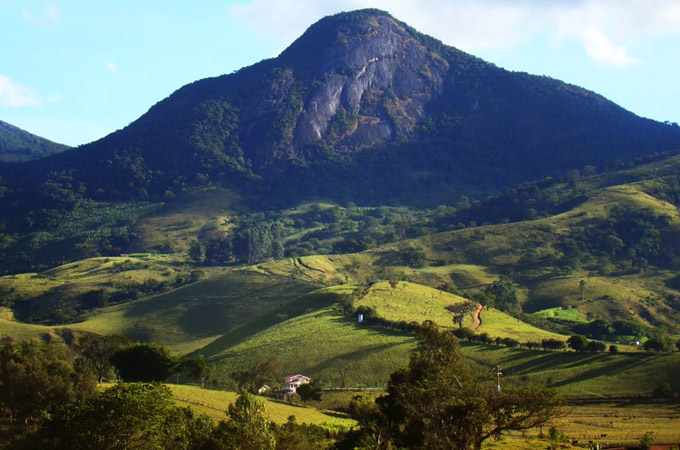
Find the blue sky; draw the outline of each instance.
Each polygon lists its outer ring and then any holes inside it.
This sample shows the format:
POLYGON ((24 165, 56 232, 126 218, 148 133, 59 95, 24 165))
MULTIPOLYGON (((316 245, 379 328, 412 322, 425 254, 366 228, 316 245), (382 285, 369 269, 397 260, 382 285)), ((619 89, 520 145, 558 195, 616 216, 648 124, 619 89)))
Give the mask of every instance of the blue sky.
POLYGON ((554 77, 596 91, 637 114, 659 120, 680 122, 680 0, 294 0, 204 0, 195 2, 72 0, 0 0, 0 119, 55 141, 75 145, 92 141, 127 125, 181 86, 194 80, 228 73, 279 53, 317 19, 341 11, 370 7, 381 8, 423 32, 505 68, 554 77))

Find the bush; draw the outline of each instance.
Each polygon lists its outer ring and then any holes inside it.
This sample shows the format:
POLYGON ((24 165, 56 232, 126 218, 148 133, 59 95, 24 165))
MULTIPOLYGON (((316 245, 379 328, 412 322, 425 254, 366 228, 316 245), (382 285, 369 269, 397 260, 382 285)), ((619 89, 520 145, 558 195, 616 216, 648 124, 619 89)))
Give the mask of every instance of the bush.
POLYGON ((425 266, 426 259, 426 255, 424 251, 420 248, 410 246, 402 249, 398 252, 398 257, 400 262, 405 265, 409 267, 416 268, 420 268, 425 266))
POLYGON ((596 341, 592 341, 587 344, 585 351, 590 352, 603 352, 606 350, 606 346, 604 343, 596 341))
POLYGON ((651 351, 658 352, 668 351, 670 347, 666 339, 662 338, 650 338, 643 344, 643 348, 647 351, 651 351))

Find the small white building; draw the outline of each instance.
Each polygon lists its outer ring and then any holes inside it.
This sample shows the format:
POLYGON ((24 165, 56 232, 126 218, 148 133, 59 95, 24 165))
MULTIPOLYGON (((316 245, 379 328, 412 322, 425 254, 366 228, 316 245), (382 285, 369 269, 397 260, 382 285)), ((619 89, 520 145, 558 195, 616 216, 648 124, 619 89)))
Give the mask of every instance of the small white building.
POLYGON ((271 387, 265 384, 264 384, 257 391, 259 395, 263 395, 271 391, 271 387))
POLYGON ((312 379, 300 374, 295 375, 290 375, 285 377, 283 382, 281 385, 281 389, 284 394, 294 394, 299 386, 303 384, 308 384, 312 379))

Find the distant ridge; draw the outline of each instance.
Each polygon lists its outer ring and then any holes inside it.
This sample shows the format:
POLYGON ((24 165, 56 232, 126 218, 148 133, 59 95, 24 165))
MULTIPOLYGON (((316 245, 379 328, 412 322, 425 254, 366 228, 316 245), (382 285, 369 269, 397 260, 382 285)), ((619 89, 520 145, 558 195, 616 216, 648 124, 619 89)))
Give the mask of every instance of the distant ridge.
POLYGON ((51 154, 63 151, 71 147, 65 145, 56 143, 30 133, 8 123, 0 121, 0 161, 5 162, 19 162, 42 158, 51 154))

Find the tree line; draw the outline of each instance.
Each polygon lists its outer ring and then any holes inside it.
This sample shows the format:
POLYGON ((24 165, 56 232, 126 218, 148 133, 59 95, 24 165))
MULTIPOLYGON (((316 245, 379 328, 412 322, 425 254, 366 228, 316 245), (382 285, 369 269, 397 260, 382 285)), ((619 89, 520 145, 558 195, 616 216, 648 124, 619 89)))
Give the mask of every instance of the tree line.
MULTIPOLYGON (((335 433, 318 426, 298 424, 292 416, 284 425, 273 425, 261 403, 243 389, 236 401, 227 408, 225 418, 217 423, 187 407, 177 406, 168 387, 158 383, 137 382, 120 383, 98 393, 95 387, 98 367, 87 359, 107 353, 106 349, 115 347, 114 340, 87 345, 90 357, 77 356, 63 347, 33 340, 18 343, 6 338, 0 346, 0 409, 8 417, 9 433, 0 448, 15 449, 170 449, 203 450, 232 449, 255 450, 294 449, 409 448, 413 449, 446 448, 465 450, 479 450, 483 441, 511 430, 524 430, 542 425, 559 414, 560 398, 554 390, 535 386, 506 384, 500 391, 489 374, 474 373, 463 361, 458 341, 451 333, 426 322, 416 330, 417 347, 407 367, 392 373, 385 393, 373 401, 355 399, 349 409, 360 426, 335 433)), ((160 365, 153 363, 159 377, 167 373, 169 364, 160 365)), ((120 355, 119 350, 132 348, 127 343, 111 354, 120 355)), ((148 347, 144 356, 150 358, 148 347)))

